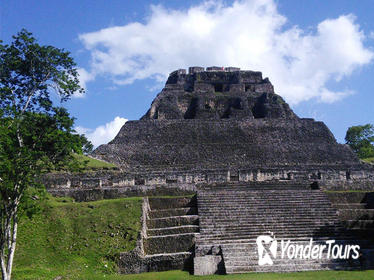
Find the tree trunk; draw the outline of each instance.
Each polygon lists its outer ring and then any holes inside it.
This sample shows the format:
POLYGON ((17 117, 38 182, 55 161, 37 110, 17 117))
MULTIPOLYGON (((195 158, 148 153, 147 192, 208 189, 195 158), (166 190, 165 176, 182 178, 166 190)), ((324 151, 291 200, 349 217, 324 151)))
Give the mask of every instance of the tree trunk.
POLYGON ((18 225, 18 219, 17 214, 18 206, 16 206, 15 212, 13 218, 13 225, 11 237, 11 244, 10 248, 8 252, 9 255, 8 260, 8 264, 7 269, 9 276, 9 280, 12 272, 13 263, 16 246, 17 233, 18 225))
POLYGON ((1 260, 1 266, 2 276, 2 280, 9 280, 7 273, 6 266, 6 262, 5 257, 2 253, 0 258, 1 260))
POLYGON ((1 269, 2 275, 2 280, 11 280, 11 276, 16 245, 17 234, 18 224, 18 201, 16 201, 14 209, 11 210, 10 213, 6 213, 9 217, 9 222, 4 225, 4 235, 6 240, 2 246, 0 254, 1 269), (5 246, 8 245, 7 251, 5 251, 5 246))

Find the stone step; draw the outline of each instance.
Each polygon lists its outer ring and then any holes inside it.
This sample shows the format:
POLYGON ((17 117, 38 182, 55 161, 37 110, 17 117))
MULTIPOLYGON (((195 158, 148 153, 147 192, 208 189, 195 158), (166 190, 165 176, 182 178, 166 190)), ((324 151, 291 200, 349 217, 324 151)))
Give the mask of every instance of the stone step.
POLYGON ((309 188, 302 187, 295 185, 289 185, 285 184, 281 185, 275 185, 267 184, 259 185, 260 182, 256 182, 256 185, 249 185, 253 182, 242 182, 243 184, 242 186, 236 185, 237 186, 232 185, 228 185, 219 187, 209 187, 203 186, 198 188, 198 193, 226 192, 283 192, 287 192, 298 193, 303 192, 308 193, 312 192, 319 193, 324 193, 320 190, 312 190, 309 186, 309 188))
MULTIPOLYGON (((339 264, 348 263, 348 260, 340 260, 338 261, 330 259, 323 258, 321 259, 291 259, 293 260, 287 259, 276 259, 276 260, 273 265, 289 264, 296 265, 310 265, 317 264, 321 265, 326 264, 339 264)), ((258 266, 258 259, 257 255, 252 257, 249 259, 244 256, 239 257, 241 258, 236 259, 232 257, 226 255, 226 257, 224 254, 225 260, 224 258, 225 266, 231 267, 229 266, 258 266)), ((358 260, 352 260, 350 265, 354 265, 359 266, 360 264, 358 260)))
POLYGON ((163 256, 191 256, 192 254, 192 252, 178 252, 176 253, 164 253, 158 254, 146 255, 143 257, 148 258, 163 256))
POLYGON ((296 201, 308 199, 312 198, 317 199, 330 201, 326 195, 322 194, 318 195, 314 195, 302 194, 298 195, 286 193, 280 194, 263 193, 255 194, 257 193, 236 194, 226 195, 221 193, 217 193, 210 195, 197 195, 197 201, 207 201, 211 200, 215 201, 221 198, 225 198, 225 200, 256 200, 260 201, 268 199, 275 201, 277 200, 286 201, 296 201))
POLYGON ((175 216, 192 215, 196 215, 197 213, 197 207, 188 207, 184 208, 177 208, 165 209, 153 210, 149 211, 149 216, 151 219, 155 218, 159 218, 175 216))
POLYGON ((332 207, 329 201, 309 201, 309 202, 301 200, 299 201, 269 201, 271 200, 263 201, 252 201, 246 200, 240 201, 236 200, 231 201, 227 200, 217 201, 210 200, 205 202, 198 202, 198 207, 203 209, 211 207, 239 207, 244 208, 251 207, 249 208, 256 207, 276 207, 283 206, 290 207, 294 206, 307 208, 311 206, 322 207, 332 207))
MULTIPOLYGON (((285 217, 279 214, 272 216, 268 215, 260 216, 249 215, 247 216, 243 215, 239 215, 230 217, 220 216, 200 216, 200 225, 213 222, 216 224, 228 222, 232 222, 233 224, 238 223, 258 223, 262 224, 269 223, 280 223, 307 222, 311 222, 320 221, 323 223, 331 223, 333 222, 338 223, 343 223, 343 221, 339 219, 336 215, 324 216, 313 215, 315 216, 307 215, 302 215, 295 216, 293 220, 289 217, 285 217)), ((286 216, 287 214, 291 215, 291 213, 284 213, 286 216)), ((372 220, 366 220, 369 221, 374 221, 372 220)))
MULTIPOLYGON (((221 242, 230 241, 234 242, 237 240, 241 240, 245 238, 256 238, 261 235, 265 235, 263 234, 244 234, 240 235, 222 235, 212 236, 204 238, 198 239, 195 243, 200 246, 201 245, 220 244, 221 242)), ((312 238, 316 239, 324 237, 330 237, 328 238, 334 240, 337 238, 344 237, 342 238, 353 240, 353 241, 358 239, 353 236, 348 236, 333 234, 320 234, 322 235, 314 234, 316 235, 310 234, 279 234, 278 233, 277 238, 282 239, 292 239, 301 238, 308 239, 312 238)))
POLYGON ((251 255, 244 255, 240 252, 234 253, 235 250, 231 250, 234 252, 228 253, 227 252, 231 251, 224 247, 222 251, 226 268, 230 268, 237 267, 236 272, 240 268, 244 270, 248 269, 279 266, 298 267, 302 266, 306 267, 312 265, 320 265, 327 268, 332 269, 340 267, 345 268, 356 268, 367 269, 374 266, 374 249, 363 249, 359 251, 364 255, 361 259, 337 259, 327 258, 327 250, 322 255, 322 259, 295 259, 281 258, 280 248, 277 252, 277 258, 273 259, 273 265, 269 265, 259 266, 258 261, 257 249, 254 245, 249 253, 251 255))
POLYGON ((181 270, 186 269, 191 270, 193 269, 192 252, 178 252, 176 253, 167 253, 147 255, 144 256, 144 262, 147 266, 146 272, 151 272, 155 271, 155 272, 171 270, 181 270))
POLYGON ((307 209, 311 207, 320 208, 330 208, 334 210, 338 210, 334 208, 328 203, 322 203, 317 202, 311 203, 302 202, 294 203, 286 203, 288 202, 283 203, 279 202, 271 203, 272 202, 263 203, 257 202, 259 203, 246 202, 234 201, 232 202, 219 202, 203 203, 198 205, 199 209, 206 209, 208 210, 216 207, 224 209, 228 208, 229 209, 243 209, 256 209, 277 208, 281 208, 282 206, 286 208, 300 208, 307 209))
MULTIPOLYGON (((308 239, 312 238, 316 239, 324 238, 334 239, 341 238, 354 240, 358 240, 359 238, 363 238, 349 232, 342 232, 331 230, 332 231, 326 230, 327 231, 315 232, 296 232, 298 231, 281 232, 279 231, 275 232, 277 238, 282 239, 297 239, 299 238, 308 239)), ((197 239, 197 244, 209 243, 217 241, 230 240, 243 240, 254 239, 261 235, 267 235, 269 231, 254 231, 250 232, 233 232, 229 233, 227 232, 221 233, 201 234, 197 239)), ((370 236, 365 237, 370 239, 370 236)))
POLYGON ((275 207, 270 207, 272 206, 266 207, 267 206, 259 207, 240 207, 236 208, 232 207, 218 207, 214 206, 214 207, 207 208, 203 207, 199 208, 199 215, 202 216, 213 215, 222 213, 224 215, 233 213, 233 214, 256 215, 260 215, 264 213, 267 214, 271 213, 280 214, 284 213, 307 214, 318 214, 322 216, 326 213, 330 215, 332 214, 337 215, 339 211, 329 207, 322 207, 318 208, 314 206, 314 207, 288 207, 287 206, 283 208, 279 206, 275 207))
POLYGON ((374 228, 368 228, 364 229, 360 228, 350 228, 346 230, 353 236, 356 236, 356 238, 369 238, 373 239, 374 233, 374 228))
MULTIPOLYGON (((214 216, 208 217, 206 216, 200 217, 200 225, 211 225, 212 223, 216 225, 221 224, 225 224, 229 223, 230 225, 239 224, 259 224, 261 225, 269 223, 271 224, 284 223, 290 224, 297 223, 295 224, 306 223, 333 224, 342 224, 345 222, 341 220, 335 215, 326 216, 320 217, 322 216, 297 216, 293 219, 279 215, 275 216, 266 215, 264 216, 234 216, 230 218, 232 219, 222 216, 214 216)), ((371 220, 365 220, 368 221, 373 221, 371 220)))
POLYGON ((252 227, 236 227, 231 229, 230 227, 211 227, 206 229, 203 227, 200 228, 200 232, 202 236, 204 235, 208 235, 220 233, 225 234, 231 233, 235 234, 235 233, 239 234, 244 232, 249 234, 252 233, 258 233, 275 232, 281 234, 288 233, 286 232, 293 233, 309 233, 317 234, 331 232, 341 233, 345 233, 350 232, 350 229, 341 228, 341 227, 330 226, 326 225, 327 226, 317 227, 319 226, 309 227, 304 226, 302 227, 279 227, 275 226, 271 227, 272 226, 252 227))
POLYGON ((322 193, 315 194, 311 193, 302 193, 298 194, 290 192, 247 192, 239 193, 241 192, 223 193, 218 192, 210 194, 198 194, 197 197, 198 200, 217 199, 220 197, 230 199, 252 199, 256 198, 261 199, 266 199, 266 197, 273 200, 278 198, 283 200, 296 199, 314 198, 323 199, 329 199, 326 195, 322 193))
POLYGON ((310 225, 314 224, 319 225, 327 225, 329 224, 346 226, 348 224, 345 222, 340 222, 337 220, 325 220, 313 219, 305 217, 304 219, 287 220, 275 219, 267 218, 269 219, 263 219, 259 218, 255 219, 254 218, 250 219, 234 219, 230 220, 222 219, 216 219, 201 218, 198 224, 202 227, 222 227, 222 226, 226 227, 239 226, 243 227, 245 226, 249 227, 258 226, 280 226, 283 224, 287 224, 291 226, 296 225, 310 225))
POLYGON ((222 199, 222 201, 212 200, 204 202, 205 201, 198 202, 198 207, 206 207, 219 206, 217 207, 223 206, 228 207, 232 206, 243 207, 248 207, 271 206, 289 206, 287 207, 296 206, 301 206, 305 205, 305 207, 310 206, 319 206, 332 207, 329 201, 317 201, 319 200, 311 201, 300 200, 298 201, 285 201, 275 200, 273 201, 269 200, 263 201, 259 200, 253 201, 255 200, 226 200, 222 199))
MULTIPOLYGON (((241 240, 245 238, 256 238, 261 235, 266 235, 262 232, 255 233, 251 233, 243 234, 245 233, 233 234, 212 234, 198 239, 198 244, 209 243, 214 241, 233 240, 241 240)), ((314 233, 316 234, 308 233, 297 233, 293 232, 288 234, 279 232, 277 234, 277 238, 286 239, 303 238, 307 239, 310 238, 314 238, 329 237, 330 239, 334 239, 342 237, 346 239, 350 238, 355 239, 353 235, 341 235, 327 232, 324 234, 314 233)))
POLYGON ((197 191, 197 195, 213 195, 217 193, 222 194, 244 194, 244 195, 253 193, 256 194, 262 194, 266 193, 278 195, 282 195, 286 193, 289 193, 295 195, 306 194, 317 195, 321 194, 325 194, 323 191, 306 189, 302 189, 296 190, 295 188, 291 188, 287 189, 288 188, 280 189, 273 189, 269 188, 265 190, 262 188, 221 188, 207 189, 203 189, 199 188, 197 191))
MULTIPOLYGON (((253 250, 253 248, 257 248, 256 239, 252 239, 252 241, 240 243, 241 242, 233 243, 227 243, 222 246, 226 251, 233 250, 248 252, 248 250, 252 251, 257 254, 257 250, 253 250)), ((359 245, 367 251, 368 248, 370 248, 370 252, 374 252, 374 240, 363 240, 341 239, 334 239, 335 243, 334 244, 343 244, 359 245)), ((310 238, 306 238, 300 239, 301 238, 291 239, 291 242, 299 244, 306 245, 310 244, 310 238)), ((313 238, 313 244, 325 244, 327 240, 331 240, 331 238, 324 237, 326 238, 313 238)), ((289 239, 279 238, 276 235, 276 238, 280 243, 282 239, 286 241, 289 239)), ((279 247, 277 252, 280 252, 279 247)))
POLYGON ((246 182, 242 181, 240 182, 226 182, 219 186, 218 185, 214 186, 207 186, 207 185, 199 187, 198 192, 226 191, 285 191, 294 191, 296 190, 302 192, 321 192, 321 190, 311 190, 310 186, 298 184, 290 184, 286 182, 277 181, 273 183, 271 182, 257 181, 259 182, 246 182))
POLYGON ((247 232, 264 232, 268 231, 283 232, 322 232, 322 231, 326 232, 327 229, 334 230, 337 232, 344 230, 349 231, 347 229, 333 225, 311 225, 291 226, 293 225, 288 226, 284 226, 272 225, 274 226, 267 225, 251 226, 253 227, 243 226, 238 225, 230 227, 212 225, 208 227, 201 227, 200 234, 210 234, 216 232, 230 233, 230 232, 234 233, 247 232))
POLYGON ((295 191, 294 189, 286 190, 287 189, 281 190, 273 190, 269 189, 264 191, 265 190, 259 190, 251 189, 253 190, 243 189, 229 189, 223 190, 215 189, 217 190, 209 191, 204 191, 198 190, 197 195, 198 197, 203 196, 213 196, 217 194, 222 195, 232 196, 233 195, 239 195, 246 196, 250 195, 259 196, 263 195, 268 194, 272 196, 283 196, 286 194, 297 196, 303 195, 308 196, 318 196, 325 195, 325 193, 320 191, 315 191, 305 190, 295 191))
POLYGON ((374 220, 374 209, 342 209, 338 210, 338 216, 343 220, 374 220))
POLYGON ((207 191, 207 192, 223 190, 233 191, 234 190, 242 190, 246 191, 251 190, 256 190, 260 191, 264 190, 269 191, 288 191, 286 190, 293 191, 307 191, 320 192, 320 190, 312 190, 309 185, 301 184, 303 183, 297 184, 295 182, 283 181, 285 182, 280 181, 272 182, 262 182, 225 182, 220 185, 210 186, 203 186, 199 188, 199 191, 207 191))
MULTIPOLYGON (((207 244, 212 242, 228 240, 240 240, 246 238, 256 238, 261 235, 265 235, 262 233, 249 233, 247 234, 241 234, 233 235, 235 234, 230 235, 226 234, 218 235, 212 235, 199 239, 197 244, 207 244)), ((313 238, 328 237, 331 239, 334 239, 342 236, 343 237, 347 239, 350 237, 348 236, 331 233, 320 234, 300 233, 286 234, 278 233, 277 237, 284 239, 304 238, 307 239, 313 237, 313 238)), ((354 236, 351 236, 351 239, 355 239, 354 236)))
POLYGON ((279 203, 277 204, 286 203, 303 203, 312 204, 316 202, 331 204, 331 203, 327 198, 323 198, 307 197, 297 198, 287 197, 283 199, 279 198, 269 198, 267 200, 265 196, 264 198, 254 197, 243 198, 237 197, 230 199, 232 198, 227 198, 223 196, 215 198, 202 198, 204 199, 199 198, 198 200, 198 204, 208 204, 227 203, 231 203, 236 202, 245 203, 260 204, 258 203, 274 204, 279 203))
POLYGON ((227 227, 218 227, 220 226, 207 228, 202 227, 199 232, 203 235, 217 233, 234 233, 249 232, 247 233, 256 232, 260 232, 273 231, 281 233, 286 232, 312 232, 316 233, 321 232, 327 232, 327 230, 333 230, 336 232, 340 232, 343 230, 334 226, 330 226, 326 225, 327 226, 314 226, 306 227, 308 226, 298 227, 276 227, 278 226, 270 227, 271 226, 263 227, 237 227, 233 228, 227 227))
MULTIPOLYGON (((319 223, 317 219, 313 220, 301 220, 290 221, 286 221, 282 222, 278 220, 270 220, 260 219, 256 221, 252 220, 241 220, 221 221, 214 223, 214 220, 208 221, 202 219, 199 224, 202 229, 207 228, 207 229, 216 228, 222 228, 227 229, 234 228, 232 229, 239 228, 251 228, 255 227, 264 228, 272 228, 276 227, 281 228, 295 228, 318 227, 333 226, 337 227, 338 226, 350 228, 346 224, 338 222, 331 221, 330 223, 324 222, 319 223)), ((354 226, 358 228, 360 228, 358 223, 353 223, 353 227, 354 226)))
POLYGON ((228 220, 231 218, 235 219, 252 220, 250 219, 256 220, 260 219, 261 220, 284 220, 290 221, 300 219, 318 220, 325 221, 323 220, 330 221, 328 220, 333 219, 341 221, 336 213, 317 213, 313 212, 301 213, 297 213, 290 211, 275 211, 273 212, 269 211, 266 212, 259 212, 251 213, 245 212, 235 213, 235 212, 230 215, 230 212, 216 213, 212 214, 206 213, 201 213, 199 216, 201 220, 211 220, 209 219, 218 220, 228 220))
POLYGON ((267 192, 259 193, 250 192, 242 194, 238 193, 227 194, 221 193, 216 193, 208 195, 204 195, 198 194, 196 199, 199 201, 216 200, 220 198, 224 198, 230 200, 242 199, 243 200, 247 199, 248 200, 264 200, 267 198, 273 200, 286 200, 284 201, 291 200, 304 200, 310 198, 314 198, 324 200, 329 200, 327 196, 324 194, 312 195, 314 194, 303 194, 281 193, 271 193, 267 192))
POLYGON ((366 209, 367 205, 366 203, 335 203, 331 205, 337 209, 366 209))
POLYGON ((346 221, 342 221, 342 225, 350 229, 374 229, 374 221, 372 220, 344 220, 346 221))
POLYGON ((275 196, 265 194, 261 195, 240 195, 226 196, 221 194, 217 194, 213 196, 199 196, 197 197, 197 201, 209 202, 210 201, 219 201, 221 197, 228 201, 234 201, 238 200, 249 201, 265 201, 269 200, 274 201, 300 201, 304 200, 309 201, 312 199, 314 199, 326 201, 331 201, 325 195, 315 196, 302 195, 298 196, 288 195, 279 196, 273 195, 275 196))
MULTIPOLYGON (((255 247, 251 249, 253 250, 242 251, 234 250, 230 250, 222 251, 225 253, 223 253, 225 261, 225 265, 258 265, 258 256, 257 247, 255 247)), ((298 255, 298 259, 292 259, 292 262, 298 263, 309 262, 315 263, 319 263, 323 262, 323 259, 327 259, 326 254, 328 253, 324 252, 323 254, 323 258, 314 260, 310 259, 299 259, 299 252, 298 255)), ((281 253, 280 251, 277 255, 278 259, 284 261, 290 261, 287 256, 287 252, 284 257, 284 259, 281 259, 281 253)), ((330 256, 330 260, 332 260, 331 255, 330 256)), ((345 244, 339 244, 344 246, 345 244)), ((347 246, 350 245, 352 244, 347 244, 347 246)), ((372 249, 367 249, 370 250, 374 250, 372 249)), ((324 245, 326 244, 322 244, 320 245, 324 245)), ((345 261, 347 260, 343 260, 341 261, 345 261)), ((372 254, 369 255, 372 256, 372 254)), ((363 251, 366 249, 362 250, 363 251)), ((278 263, 280 262, 279 260, 278 263)))
POLYGON ((231 202, 223 203, 225 202, 220 203, 211 203, 199 204, 198 207, 199 211, 213 209, 215 208, 220 209, 269 209, 267 208, 274 209, 286 209, 290 208, 303 209, 315 208, 318 209, 322 208, 323 209, 329 209, 336 210, 330 204, 326 203, 325 204, 316 202, 317 203, 308 203, 302 202, 295 204, 283 203, 283 204, 279 202, 275 203, 256 203, 247 202, 243 203, 239 202, 231 202))
MULTIPOLYGON (((258 251, 257 246, 258 245, 254 244, 250 246, 246 246, 242 248, 231 248, 226 246, 222 246, 222 250, 225 260, 230 260, 233 262, 244 262, 248 263, 254 261, 258 262, 258 251)), ((365 246, 360 246, 360 252, 366 256, 373 256, 374 249, 373 244, 365 246)), ((277 256, 280 261, 289 260, 286 254, 282 260, 282 253, 279 245, 278 244, 277 256)), ((354 246, 360 244, 357 242, 348 242, 344 243, 334 243, 340 246, 354 246)), ((317 259, 316 262, 318 262, 323 259, 327 259, 327 249, 325 248, 322 254, 322 259, 317 259)), ((297 245, 309 246, 309 241, 301 243, 298 241, 297 245)), ((322 243, 313 242, 313 247, 314 245, 329 246, 325 243, 321 242, 322 243)), ((329 259, 332 260, 331 251, 330 254, 329 259)), ((298 259, 301 261, 299 258, 299 252, 297 260, 298 259)), ((294 246, 297 243, 293 243, 294 246)))
MULTIPOLYGON (((197 243, 195 246, 195 253, 204 252, 209 252, 210 249, 215 246, 227 246, 227 244, 231 244, 237 240, 220 240, 214 243, 197 243)), ((374 250, 374 247, 372 241, 367 241, 367 243, 362 243, 362 241, 359 241, 351 239, 347 239, 344 244, 348 244, 352 245, 361 244, 360 250, 374 250)), ((250 254, 256 253, 256 250, 241 249, 238 249, 232 251, 235 251, 235 256, 233 253, 232 257, 236 257, 240 258, 243 256, 252 255, 250 254)), ((251 245, 257 248, 255 242, 251 245)), ((304 238, 305 243, 309 242, 309 239, 307 240, 304 238)), ((231 249, 225 252, 232 253, 231 249)), ((295 237, 292 241, 296 240, 296 238, 295 237)), ((326 240, 332 240, 328 238, 327 238, 326 240)), ((237 244, 241 244, 239 243, 234 243, 237 244)), ((322 243, 320 244, 324 244, 326 243, 322 243)), ((246 244, 248 243, 243 243, 246 244)))
POLYGON ((265 233, 269 231, 271 232, 275 232, 279 234, 290 233, 299 233, 318 234, 334 232, 338 233, 349 232, 349 230, 338 229, 333 226, 326 226, 324 227, 302 227, 298 228, 288 227, 278 228, 280 227, 254 227, 252 228, 248 227, 236 228, 232 229, 228 228, 219 228, 219 227, 207 229, 201 228, 200 232, 203 237, 203 235, 232 234, 240 234, 244 233, 249 234, 265 233))
MULTIPOLYGON (((326 265, 330 268, 336 268, 336 266, 353 267, 360 268, 364 259, 369 260, 373 260, 374 252, 373 246, 369 249, 360 250, 364 257, 360 260, 356 259, 357 260, 332 259, 327 257, 327 250, 324 250, 321 259, 295 259, 281 258, 281 251, 278 245, 277 258, 273 259, 274 264, 270 266, 283 266, 283 265, 291 267, 301 266, 320 265, 324 266, 326 265)), ((241 245, 241 248, 230 247, 230 245, 225 245, 222 247, 222 251, 226 268, 229 267, 240 267, 244 269, 262 267, 258 265, 258 253, 256 244, 252 244, 245 246, 241 245)), ((347 244, 356 245, 349 242, 337 242, 336 244, 346 245, 347 244)), ((298 242, 299 245, 308 245, 310 242, 298 242)), ((373 261, 367 262, 372 265, 373 261)), ((269 265, 265 265, 264 267, 270 267, 269 265)), ((323 241, 319 244, 325 244, 323 241)), ((317 245, 317 242, 312 243, 317 245)))
MULTIPOLYGON (((219 227, 207 229, 201 228, 199 232, 203 235, 222 234, 240 234, 245 233, 250 234, 265 233, 269 231, 272 232, 276 232, 280 234, 287 233, 287 232, 292 233, 308 233, 317 234, 331 232, 341 233, 344 232, 342 229, 337 229, 333 226, 326 226, 324 227, 302 227, 298 228, 286 227, 281 228, 277 227, 271 227, 261 228, 257 227, 250 228, 246 227, 230 229, 231 228, 219 228, 219 227)), ((350 232, 347 229, 346 232, 350 232)))
POLYGON ((238 233, 243 231, 250 232, 257 232, 259 231, 264 232, 268 231, 285 232, 289 231, 296 232, 294 231, 301 232, 323 232, 327 230, 327 229, 331 230, 335 230, 337 232, 346 231, 350 230, 345 228, 332 225, 299 225, 294 226, 290 225, 290 226, 269 225, 263 225, 243 226, 239 225, 231 226, 223 226, 219 225, 203 226, 200 225, 200 230, 201 234, 209 234, 215 232, 236 232, 238 233))
POLYGON ((195 241, 195 233, 184 233, 182 234, 174 234, 162 236, 154 236, 148 237, 143 240, 143 244, 146 255, 162 254, 167 253, 173 253, 191 251, 193 250, 195 241))
POLYGON ((150 236, 158 236, 174 234, 187 233, 192 233, 199 232, 199 226, 195 225, 183 225, 185 226, 169 227, 165 228, 149 229, 147 231, 147 235, 150 236))
POLYGON ((147 227, 150 229, 160 228, 173 227, 187 225, 198 225, 198 215, 184 215, 186 216, 182 216, 168 217, 151 219, 147 220, 147 227))
POLYGON ((281 215, 286 214, 309 215, 317 215, 324 216, 325 214, 328 216, 333 215, 337 216, 338 212, 330 208, 322 208, 318 209, 314 208, 286 208, 282 209, 279 207, 278 209, 274 208, 254 209, 240 209, 234 210, 236 209, 216 209, 208 211, 203 209, 199 209, 199 215, 202 216, 220 215, 224 215, 224 216, 233 214, 236 215, 243 215, 247 216, 249 215, 253 215, 260 216, 258 215, 266 216, 274 213, 274 215, 280 214, 281 215))
MULTIPOLYGON (((336 215, 324 216, 323 217, 315 215, 316 216, 297 216, 293 219, 280 215, 274 216, 267 215, 263 216, 232 216, 231 219, 227 217, 221 216, 209 216, 211 217, 206 216, 200 217, 200 225, 206 224, 210 224, 214 223, 215 224, 226 223, 231 222, 231 224, 235 224, 242 223, 248 224, 255 223, 253 224, 280 223, 306 223, 310 222, 312 223, 316 222, 325 223, 344 223, 344 221, 340 220, 336 215)), ((372 220, 365 220, 368 221, 374 221, 372 220)))
POLYGON ((219 193, 201 195, 203 194, 198 194, 197 199, 201 201, 206 201, 210 199, 216 200, 220 198, 230 199, 234 200, 239 199, 251 199, 249 200, 257 199, 262 200, 268 198, 274 200, 278 199, 285 200, 296 200, 310 198, 322 199, 324 200, 329 198, 324 194, 308 194, 302 193, 304 194, 284 193, 275 193, 267 192, 257 193, 253 192, 243 193, 235 193, 227 194, 217 192, 219 193))
POLYGON ((255 221, 260 220, 268 220, 275 221, 279 220, 288 221, 297 220, 301 219, 326 221, 327 222, 332 220, 337 221, 341 221, 338 216, 335 212, 324 212, 320 213, 316 212, 304 211, 304 213, 292 211, 277 211, 249 212, 245 212, 244 211, 237 213, 233 211, 232 216, 230 212, 216 213, 218 212, 212 214, 208 213, 200 213, 200 220, 208 220, 212 219, 217 220, 228 220, 232 217, 234 219, 251 220, 255 221))
MULTIPOLYGON (((202 250, 206 250, 207 252, 214 246, 236 246, 237 249, 239 245, 240 246, 256 246, 256 238, 249 239, 239 239, 235 240, 231 239, 213 240, 202 240, 196 239, 195 252, 199 252, 202 250)), ((364 240, 358 240, 354 238, 344 238, 343 240, 339 240, 338 238, 334 239, 336 243, 347 244, 351 244, 353 245, 358 244, 362 244, 362 249, 373 249, 373 241, 368 239, 364 240)), ((292 240, 292 242, 307 243, 310 241, 310 236, 308 237, 277 237, 277 240, 292 240)), ((313 239, 314 243, 323 242, 328 240, 332 240, 331 237, 318 237, 313 239)), ((247 252, 245 248, 241 251, 247 252)))
POLYGON ((299 265, 300 266, 289 264, 284 265, 260 266, 241 266, 237 267, 233 266, 226 266, 226 274, 244 273, 253 272, 299 272, 306 271, 327 270, 353 270, 358 268, 354 266, 352 267, 345 265, 331 265, 327 264, 299 265))
POLYGON ((190 197, 175 197, 165 198, 149 197, 149 202, 151 210, 161 209, 180 208, 196 207, 196 198, 190 197))

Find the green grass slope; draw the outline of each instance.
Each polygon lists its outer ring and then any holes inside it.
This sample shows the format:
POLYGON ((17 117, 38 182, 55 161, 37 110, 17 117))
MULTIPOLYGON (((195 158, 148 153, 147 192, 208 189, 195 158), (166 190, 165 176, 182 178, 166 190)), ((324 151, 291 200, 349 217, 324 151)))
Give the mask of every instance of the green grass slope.
POLYGON ((115 259, 119 252, 127 251, 134 248, 140 228, 141 198, 132 198, 107 200, 85 203, 76 203, 69 199, 60 199, 50 198, 42 203, 41 211, 30 220, 26 216, 21 220, 19 230, 15 261, 14 279, 51 279, 62 274, 65 279, 90 279, 89 275, 112 273, 116 271, 115 259))
POLYGON ((372 158, 367 158, 361 159, 364 161, 368 163, 374 164, 374 157, 370 157, 372 158))
POLYGON ((99 160, 85 155, 75 154, 74 153, 74 157, 79 161, 82 166, 84 165, 84 169, 88 171, 90 170, 107 169, 107 170, 118 169, 118 167, 114 164, 99 160))

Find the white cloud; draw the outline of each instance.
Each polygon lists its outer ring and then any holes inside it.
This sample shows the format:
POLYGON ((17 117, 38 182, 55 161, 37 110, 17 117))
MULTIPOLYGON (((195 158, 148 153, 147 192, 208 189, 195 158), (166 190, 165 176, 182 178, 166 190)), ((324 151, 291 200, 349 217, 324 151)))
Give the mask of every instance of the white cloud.
MULTIPOLYGON (((83 68, 79 68, 76 70, 78 70, 80 86, 85 89, 85 92, 87 89, 87 85, 86 87, 87 82, 93 81, 95 79, 95 75, 94 73, 90 73, 86 70, 83 68)), ((86 95, 83 93, 78 92, 74 94, 73 97, 80 98, 84 97, 86 95)))
POLYGON ((326 102, 335 102, 353 91, 336 92, 326 87, 329 80, 339 81, 360 67, 372 61, 374 53, 364 46, 365 35, 353 15, 343 15, 335 19, 327 19, 319 23, 313 31, 305 31, 296 26, 285 29, 286 17, 280 14, 273 0, 244 0, 235 2, 231 5, 209 1, 185 10, 166 9, 161 6, 151 6, 151 13, 144 23, 135 22, 122 26, 118 26, 102 29, 96 32, 81 34, 80 39, 91 53, 92 59, 91 71, 100 75, 110 75, 116 84, 129 84, 138 79, 153 78, 158 83, 164 80, 170 72, 176 69, 195 65, 206 66, 216 65, 221 66, 237 66, 245 69, 262 71, 264 76, 268 76, 275 86, 276 91, 293 104, 313 98, 326 102))
POLYGON ((96 147, 102 144, 105 144, 112 140, 118 133, 121 128, 128 120, 124 118, 116 116, 114 120, 104 125, 98 126, 97 128, 93 129, 86 128, 78 126, 74 129, 80 134, 85 134, 88 140, 90 140, 93 144, 96 147))

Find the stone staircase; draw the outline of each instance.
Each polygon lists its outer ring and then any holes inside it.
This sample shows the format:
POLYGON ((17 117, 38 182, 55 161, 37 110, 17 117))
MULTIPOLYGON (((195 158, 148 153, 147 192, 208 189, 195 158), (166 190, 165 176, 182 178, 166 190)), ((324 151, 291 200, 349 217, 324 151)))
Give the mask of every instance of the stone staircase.
POLYGON ((179 269, 191 269, 192 257, 192 253, 194 248, 195 236, 199 229, 196 202, 196 197, 185 197, 155 198, 149 197, 149 207, 146 220, 146 234, 143 240, 143 245, 146 261, 148 264, 148 271, 155 271, 179 269))
MULTIPOLYGON (((363 239, 371 241, 372 245, 374 242, 374 192, 351 192, 328 192, 327 194, 332 204, 338 211, 338 216, 345 228, 349 230, 352 236, 358 240, 363 239)), ((367 267, 373 267, 374 258, 366 257, 365 261, 367 267)))
MULTIPOLYGON (((363 268, 362 256, 357 260, 350 259, 346 260, 327 258, 327 252, 323 253, 321 259, 296 259, 280 258, 281 254, 280 240, 291 240, 292 244, 305 246, 309 244, 311 237, 314 245, 318 244, 323 245, 328 240, 334 239, 336 244, 347 245, 345 244, 359 245, 366 250, 361 250, 368 259, 374 256, 372 243, 364 238, 357 239, 357 235, 346 229, 344 224, 338 218, 336 209, 333 208, 329 199, 324 192, 305 186, 282 183, 274 184, 237 184, 217 185, 202 187, 198 190, 198 201, 200 232, 196 240, 195 255, 199 257, 214 255, 221 255, 224 265, 219 272, 228 274, 235 273, 270 271, 274 272, 363 268), (259 265, 256 238, 261 235, 274 236, 278 242, 277 252, 272 265, 259 265)), ((199 263, 195 261, 195 272, 199 273, 199 263)))
POLYGON ((351 229, 349 230, 358 236, 366 237, 374 241, 374 192, 330 192, 327 194, 334 206, 338 211, 338 216, 345 228, 351 229))

